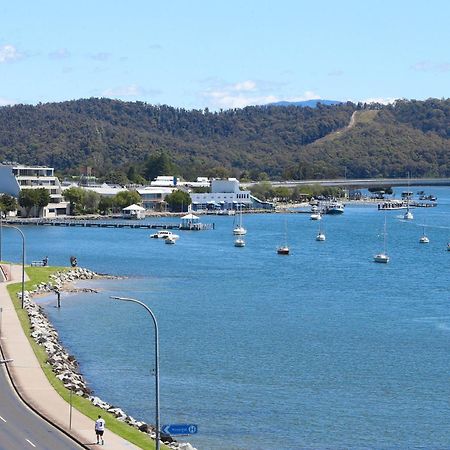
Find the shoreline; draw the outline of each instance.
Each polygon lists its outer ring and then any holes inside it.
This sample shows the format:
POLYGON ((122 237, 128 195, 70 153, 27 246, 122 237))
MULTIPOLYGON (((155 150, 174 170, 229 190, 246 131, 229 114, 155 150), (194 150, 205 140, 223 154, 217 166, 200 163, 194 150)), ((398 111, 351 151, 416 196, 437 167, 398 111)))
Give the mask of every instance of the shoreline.
MULTIPOLYGON (((64 271, 54 272, 47 283, 42 282, 31 291, 24 291, 24 305, 30 321, 31 338, 46 351, 47 361, 56 377, 63 383, 64 387, 76 395, 86 398, 94 405, 114 415, 116 419, 148 435, 151 439, 155 440, 156 434, 154 425, 136 419, 124 412, 119 406, 113 405, 93 395, 88 382, 80 371, 78 362, 75 357, 68 352, 60 341, 58 332, 50 321, 42 306, 35 302, 32 298, 41 298, 55 292, 84 293, 98 293, 99 290, 85 287, 81 288, 76 288, 76 282, 104 279, 120 279, 125 277, 98 274, 88 269, 78 267, 64 271)), ((197 450, 189 443, 180 443, 170 436, 160 432, 160 439, 165 445, 174 450, 197 450)))

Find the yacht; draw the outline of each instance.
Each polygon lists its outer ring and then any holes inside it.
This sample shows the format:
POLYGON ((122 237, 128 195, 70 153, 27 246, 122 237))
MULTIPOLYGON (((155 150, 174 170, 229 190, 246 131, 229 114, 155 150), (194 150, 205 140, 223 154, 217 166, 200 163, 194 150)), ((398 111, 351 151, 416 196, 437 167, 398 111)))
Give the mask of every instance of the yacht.
POLYGON ((238 222, 238 224, 234 227, 233 232, 233 234, 236 235, 245 235, 247 232, 247 230, 243 227, 242 222, 242 205, 239 211, 238 222))
POLYGON ((234 246, 237 247, 245 247, 245 243, 244 239, 240 238, 237 238, 234 243, 234 246))
POLYGON ((277 250, 277 253, 281 255, 289 255, 289 253, 290 251, 288 246, 286 245, 282 245, 284 246, 280 246, 277 250))
POLYGON ((340 202, 336 201, 335 201, 333 202, 332 202, 326 206, 325 211, 326 214, 335 215, 339 215, 344 213, 344 204, 340 202))
POLYGON ((419 240, 419 243, 429 243, 430 241, 428 237, 426 236, 425 231, 425 227, 423 227, 423 233, 419 240))
POLYGON ((383 239, 384 243, 383 247, 383 252, 375 255, 373 259, 374 259, 374 262, 379 263, 388 263, 390 259, 386 252, 386 216, 385 218, 384 228, 383 235, 383 239))
POLYGON ((316 241, 325 241, 326 239, 326 238, 325 234, 321 231, 320 230, 316 237, 316 241))
POLYGON ((389 256, 384 253, 381 253, 374 256, 374 262, 379 263, 388 263, 389 261, 389 256))
POLYGON ((150 235, 150 238, 157 239, 166 239, 170 238, 176 240, 179 238, 179 235, 173 233, 173 232, 166 230, 161 230, 156 233, 150 235))

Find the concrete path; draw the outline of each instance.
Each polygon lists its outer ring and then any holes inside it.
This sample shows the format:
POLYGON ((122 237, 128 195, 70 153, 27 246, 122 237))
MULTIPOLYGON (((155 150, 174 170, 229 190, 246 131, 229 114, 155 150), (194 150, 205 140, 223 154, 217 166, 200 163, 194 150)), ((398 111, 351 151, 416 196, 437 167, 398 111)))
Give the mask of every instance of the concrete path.
POLYGON ((104 446, 97 446, 94 429, 94 421, 88 418, 76 410, 72 410, 72 429, 69 431, 69 404, 62 399, 51 386, 42 370, 27 338, 22 328, 7 290, 6 285, 10 283, 16 283, 21 281, 21 266, 11 266, 11 281, 0 283, 0 306, 2 310, 0 320, 0 345, 6 358, 10 358, 14 361, 8 364, 15 386, 25 401, 51 422, 57 425, 84 445, 90 448, 101 448, 115 450, 122 450, 139 449, 134 445, 107 430, 108 424, 106 422, 105 441, 104 446))

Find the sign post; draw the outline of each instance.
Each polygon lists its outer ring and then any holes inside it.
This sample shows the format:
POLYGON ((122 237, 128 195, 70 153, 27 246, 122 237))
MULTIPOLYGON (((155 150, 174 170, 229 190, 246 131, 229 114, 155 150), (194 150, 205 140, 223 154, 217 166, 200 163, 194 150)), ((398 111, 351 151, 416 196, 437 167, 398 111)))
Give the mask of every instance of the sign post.
POLYGON ((162 432, 167 434, 174 435, 189 435, 196 434, 198 431, 198 426, 194 424, 169 424, 167 425, 163 425, 161 429, 162 432))

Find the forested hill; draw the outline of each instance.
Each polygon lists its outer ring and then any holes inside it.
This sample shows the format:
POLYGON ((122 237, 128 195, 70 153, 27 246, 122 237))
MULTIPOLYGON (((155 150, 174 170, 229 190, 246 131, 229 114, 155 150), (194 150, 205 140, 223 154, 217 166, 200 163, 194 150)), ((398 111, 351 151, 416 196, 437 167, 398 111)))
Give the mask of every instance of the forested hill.
POLYGON ((154 106, 143 103, 94 98, 58 103, 0 107, 0 161, 15 161, 25 164, 51 165, 60 171, 76 173, 84 166, 91 166, 96 174, 100 176, 117 169, 127 172, 130 165, 140 166, 150 156, 162 150, 170 157, 180 174, 188 178, 200 175, 222 174, 255 178, 264 171, 271 177, 317 178, 343 175, 345 169, 351 177, 404 175, 408 171, 414 176, 450 176, 450 100, 400 101, 394 106, 368 106, 349 103, 334 105, 319 105, 315 108, 291 106, 258 106, 218 112, 179 109, 167 106, 154 106), (347 128, 354 111, 356 119, 353 126, 347 128))

